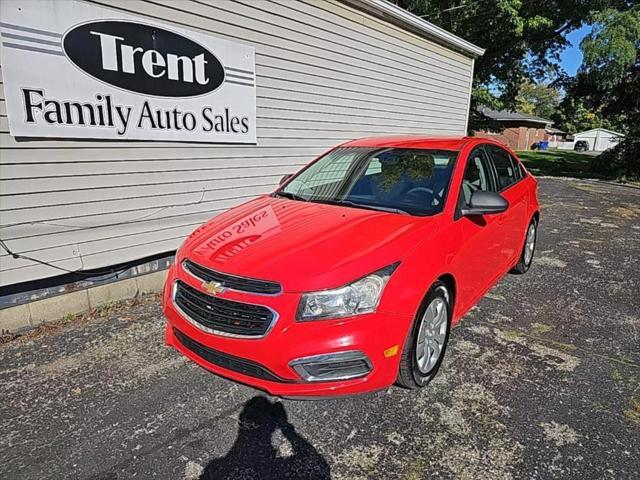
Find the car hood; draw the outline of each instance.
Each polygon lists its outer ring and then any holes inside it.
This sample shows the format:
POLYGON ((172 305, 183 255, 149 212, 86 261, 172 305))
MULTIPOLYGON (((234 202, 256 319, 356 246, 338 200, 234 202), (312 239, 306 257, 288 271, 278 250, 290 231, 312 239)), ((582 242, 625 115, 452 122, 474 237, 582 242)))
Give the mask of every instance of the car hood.
POLYGON ((181 258, 188 258, 202 265, 218 271, 241 276, 276 281, 282 284, 284 290, 289 292, 317 290, 340 286, 397 261, 426 237, 436 222, 435 217, 419 217, 355 208, 299 201, 263 196, 227 211, 200 227, 189 236, 179 254, 181 258))

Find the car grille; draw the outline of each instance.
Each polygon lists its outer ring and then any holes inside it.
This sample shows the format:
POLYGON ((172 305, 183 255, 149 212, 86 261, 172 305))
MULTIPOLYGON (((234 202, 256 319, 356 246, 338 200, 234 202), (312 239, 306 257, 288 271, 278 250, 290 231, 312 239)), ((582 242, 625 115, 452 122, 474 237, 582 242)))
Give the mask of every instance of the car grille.
POLYGON ((277 316, 274 311, 264 306, 238 302, 211 296, 196 289, 181 281, 176 281, 174 288, 174 303, 191 322, 197 323, 200 328, 211 333, 230 336, 255 337, 264 336, 271 327, 277 316))
POLYGON ((258 294, 275 295, 281 293, 282 289, 280 284, 276 282, 267 281, 236 276, 218 272, 202 266, 189 260, 184 260, 182 264, 185 270, 203 281, 212 281, 221 283, 224 287, 239 291, 258 294))
POLYGON ((207 347, 192 339, 173 327, 173 334, 184 347, 201 358, 210 363, 235 372, 252 377, 280 383, 290 383, 290 380, 282 379, 262 365, 252 361, 227 354, 207 347))

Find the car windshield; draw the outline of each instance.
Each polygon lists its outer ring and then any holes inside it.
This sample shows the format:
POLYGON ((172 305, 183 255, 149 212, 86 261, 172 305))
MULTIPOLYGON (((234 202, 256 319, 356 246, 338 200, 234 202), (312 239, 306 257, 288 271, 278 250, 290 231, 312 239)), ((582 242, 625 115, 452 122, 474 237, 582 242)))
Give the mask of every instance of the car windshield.
POLYGON ((352 207, 388 211, 393 213, 417 215, 434 215, 442 210, 457 153, 453 151, 422 149, 342 147, 334 149, 306 168, 275 193, 275 195, 295 200, 344 205, 352 207))

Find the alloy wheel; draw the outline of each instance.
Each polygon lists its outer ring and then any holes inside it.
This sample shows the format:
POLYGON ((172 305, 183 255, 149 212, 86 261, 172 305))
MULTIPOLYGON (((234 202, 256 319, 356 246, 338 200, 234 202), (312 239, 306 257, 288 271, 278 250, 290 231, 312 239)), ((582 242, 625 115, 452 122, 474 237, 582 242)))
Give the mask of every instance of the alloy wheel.
POLYGON ((441 297, 436 297, 427 307, 422 317, 417 339, 416 352, 416 359, 418 367, 421 373, 425 374, 432 370, 437 363, 444 349, 447 334, 448 324, 448 307, 446 301, 441 297))
POLYGON ((529 227, 527 233, 525 244, 524 258, 524 262, 527 266, 531 263, 533 256, 535 247, 536 237, 536 226, 535 222, 532 222, 529 227))

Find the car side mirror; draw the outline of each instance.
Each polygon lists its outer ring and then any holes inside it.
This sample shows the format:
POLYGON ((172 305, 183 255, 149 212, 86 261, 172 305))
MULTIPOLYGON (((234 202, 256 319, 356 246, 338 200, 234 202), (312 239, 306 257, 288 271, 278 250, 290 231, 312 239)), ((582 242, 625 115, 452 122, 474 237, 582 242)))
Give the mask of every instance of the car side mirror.
POLYGON ((282 185, 294 175, 292 174, 285 174, 280 180, 279 185, 282 185))
POLYGON ((468 207, 460 209, 463 216, 471 216, 493 214, 504 212, 508 208, 509 204, 505 198, 496 192, 484 191, 479 190, 472 193, 468 207))

